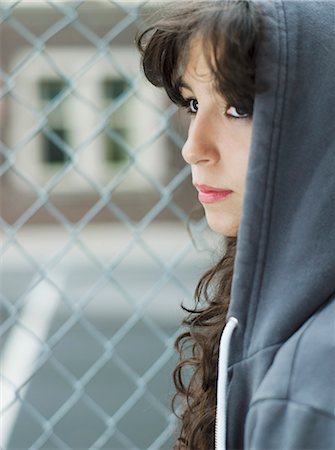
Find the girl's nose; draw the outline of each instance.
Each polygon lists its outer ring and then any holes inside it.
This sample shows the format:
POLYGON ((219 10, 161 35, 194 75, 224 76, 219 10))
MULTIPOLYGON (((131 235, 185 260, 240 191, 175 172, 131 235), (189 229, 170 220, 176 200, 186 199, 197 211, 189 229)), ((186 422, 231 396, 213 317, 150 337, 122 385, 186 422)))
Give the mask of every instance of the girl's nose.
POLYGON ((182 155, 184 159, 188 164, 193 165, 201 163, 208 164, 215 162, 217 160, 218 154, 215 139, 216 134, 215 129, 215 123, 211 122, 210 117, 201 116, 199 112, 198 112, 191 122, 188 133, 188 137, 182 149, 182 155))

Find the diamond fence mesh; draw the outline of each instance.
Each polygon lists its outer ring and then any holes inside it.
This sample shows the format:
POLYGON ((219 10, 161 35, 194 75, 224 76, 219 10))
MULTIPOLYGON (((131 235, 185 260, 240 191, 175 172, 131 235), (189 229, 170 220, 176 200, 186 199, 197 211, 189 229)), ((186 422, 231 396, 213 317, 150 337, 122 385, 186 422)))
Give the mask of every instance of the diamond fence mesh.
POLYGON ((170 410, 171 372, 176 360, 172 343, 179 332, 180 302, 190 303, 194 285, 207 257, 195 251, 185 226, 195 199, 190 192, 189 170, 181 164, 180 151, 184 134, 183 119, 161 94, 148 85, 140 72, 139 61, 133 38, 159 3, 110 1, 22 1, 0 2, 0 123, 1 225, 3 241, 1 251, 1 449, 170 449, 174 440, 175 420, 170 410))

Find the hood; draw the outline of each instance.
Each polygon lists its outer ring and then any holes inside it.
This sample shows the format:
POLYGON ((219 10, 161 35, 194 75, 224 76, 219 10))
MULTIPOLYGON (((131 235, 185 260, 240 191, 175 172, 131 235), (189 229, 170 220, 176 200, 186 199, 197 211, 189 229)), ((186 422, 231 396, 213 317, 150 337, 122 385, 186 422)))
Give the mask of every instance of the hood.
POLYGON ((288 1, 263 1, 257 2, 264 13, 263 35, 257 58, 256 85, 265 88, 261 94, 256 95, 253 120, 253 133, 249 163, 244 204, 239 232, 230 306, 228 315, 236 317, 239 323, 231 343, 230 365, 240 361, 265 348, 285 341, 309 319, 335 292, 335 1, 288 1))

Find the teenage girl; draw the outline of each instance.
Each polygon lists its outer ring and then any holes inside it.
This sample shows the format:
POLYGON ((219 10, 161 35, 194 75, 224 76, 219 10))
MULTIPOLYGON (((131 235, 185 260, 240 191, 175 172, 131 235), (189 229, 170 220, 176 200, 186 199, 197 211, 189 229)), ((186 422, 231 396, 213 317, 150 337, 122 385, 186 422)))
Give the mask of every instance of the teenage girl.
POLYGON ((170 99, 190 114, 189 134, 181 153, 192 170, 192 180, 210 227, 225 238, 226 248, 219 262, 202 277, 196 290, 196 305, 183 322, 188 328, 176 341, 181 359, 173 374, 178 397, 183 399, 176 449, 210 450, 215 448, 269 450, 335 449, 335 1, 292 0, 282 1, 187 1, 183 0, 163 9, 162 18, 138 37, 144 72, 151 83, 165 89, 170 99))

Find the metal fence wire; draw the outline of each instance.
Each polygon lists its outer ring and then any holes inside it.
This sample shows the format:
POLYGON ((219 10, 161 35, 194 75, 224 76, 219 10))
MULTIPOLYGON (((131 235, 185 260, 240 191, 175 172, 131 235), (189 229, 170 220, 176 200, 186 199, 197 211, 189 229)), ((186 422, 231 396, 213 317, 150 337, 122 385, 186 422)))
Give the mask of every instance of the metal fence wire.
POLYGON ((85 1, 2 0, 0 4, 0 124, 1 224, 3 240, 1 251, 1 449, 155 449, 172 448, 176 423, 170 409, 171 371, 175 363, 173 342, 179 332, 180 302, 192 299, 193 275, 198 277, 201 263, 187 234, 185 225, 194 199, 190 193, 189 170, 181 164, 180 149, 183 142, 182 120, 166 98, 147 83, 141 73, 134 37, 152 12, 159 7, 159 2, 85 1))

